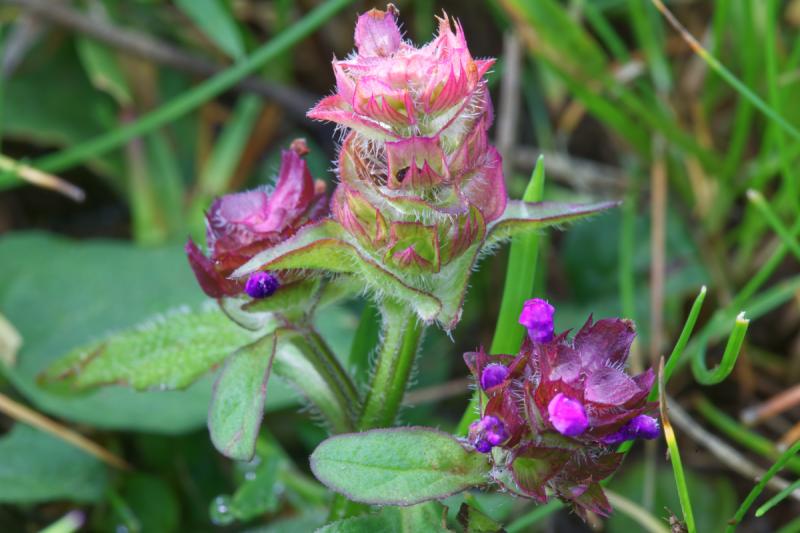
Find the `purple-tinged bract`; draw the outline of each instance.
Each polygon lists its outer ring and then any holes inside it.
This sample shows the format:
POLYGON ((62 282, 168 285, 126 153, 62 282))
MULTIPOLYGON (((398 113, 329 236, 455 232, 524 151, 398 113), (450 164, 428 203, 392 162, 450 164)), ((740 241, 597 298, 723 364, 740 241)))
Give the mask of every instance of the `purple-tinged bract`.
MULTIPOLYGON (((293 142, 290 150, 283 151, 277 183, 274 188, 262 187, 245 192, 229 194, 215 199, 207 212, 206 220, 208 256, 190 239, 185 246, 190 265, 203 291, 209 296, 215 298, 238 295, 244 292, 253 297, 255 293, 262 294, 250 280, 228 279, 231 273, 256 254, 278 243, 292 235, 304 225, 326 215, 328 208, 324 181, 314 181, 302 156, 308 152, 305 142, 300 138, 293 142), (251 283, 253 292, 246 288, 251 283)), ((278 288, 278 276, 270 274, 275 283, 272 293, 278 288)))
MULTIPOLYGON (((590 318, 572 339, 565 332, 546 341, 527 339, 517 355, 488 355, 482 351, 465 354, 465 361, 486 394, 486 401, 481 410, 482 419, 471 428, 470 441, 476 449, 491 448, 485 434, 486 419, 502 423, 506 438, 501 445, 507 453, 493 455, 498 481, 514 492, 545 502, 554 496, 567 501, 583 516, 588 510, 605 516, 612 511, 599 483, 617 469, 622 457, 611 447, 626 440, 656 438, 659 434, 658 420, 647 414, 656 411, 657 405, 646 401, 655 380, 652 369, 634 377, 626 373, 625 366, 635 334, 632 321, 614 318, 594 321, 590 318), (497 364, 507 369, 507 375, 492 387, 483 387, 486 373, 497 364)), ((534 317, 522 323, 552 323, 552 312, 542 305, 542 299, 527 302, 525 312, 534 317)))

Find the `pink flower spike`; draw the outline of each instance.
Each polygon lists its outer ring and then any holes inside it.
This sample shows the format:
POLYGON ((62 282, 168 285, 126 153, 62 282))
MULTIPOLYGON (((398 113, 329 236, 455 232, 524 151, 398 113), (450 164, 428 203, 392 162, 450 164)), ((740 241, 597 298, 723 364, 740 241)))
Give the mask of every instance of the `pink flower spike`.
POLYGON ((562 393, 558 393, 550 402, 548 406, 548 412, 552 425, 557 431, 563 435, 572 437, 577 436, 585 432, 589 424, 587 415, 583 406, 579 401, 570 398, 562 393))
POLYGON ((397 9, 390 3, 385 11, 373 9, 359 16, 355 31, 355 42, 359 55, 367 57, 372 56, 386 57, 390 55, 396 51, 402 42, 402 36, 396 20, 397 9))

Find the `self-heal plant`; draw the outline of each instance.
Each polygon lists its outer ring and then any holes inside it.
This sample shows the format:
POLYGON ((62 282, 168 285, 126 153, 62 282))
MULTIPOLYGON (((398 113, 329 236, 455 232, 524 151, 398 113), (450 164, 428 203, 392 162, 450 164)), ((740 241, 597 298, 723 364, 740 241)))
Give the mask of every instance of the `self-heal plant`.
POLYGON ((655 380, 652 369, 632 378, 625 371, 625 365, 635 334, 633 323, 623 319, 588 320, 571 340, 568 331, 554 337, 553 315, 555 309, 544 300, 534 299, 526 302, 519 321, 528 328, 528 337, 517 355, 487 355, 483 350, 466 354, 465 359, 487 399, 481 408, 481 418, 470 426, 469 441, 478 452, 492 453, 493 478, 508 490, 544 503, 554 497, 567 501, 582 515, 588 510, 603 515, 610 513, 611 509, 599 483, 615 472, 623 456, 615 452, 613 446, 628 440, 656 438, 660 433, 658 421, 650 415, 656 410, 656 404, 646 401, 655 380))
POLYGON ((492 106, 484 77, 494 60, 472 58, 461 25, 445 16, 439 20, 438 36, 428 44, 418 48, 404 40, 397 22, 397 10, 391 6, 384 11, 374 9, 360 16, 355 31, 356 52, 346 59, 333 61, 337 92, 319 102, 308 114, 312 118, 336 123, 343 132, 337 167, 339 181, 331 204, 332 218, 311 225, 275 247, 263 251, 232 273, 234 279, 242 279, 258 270, 302 268, 357 274, 378 299, 389 298, 408 306, 425 322, 436 321, 449 330, 458 323, 469 274, 480 254, 515 233, 564 222, 610 207, 610 203, 586 206, 508 202, 499 152, 488 141, 488 129, 492 121, 492 106))

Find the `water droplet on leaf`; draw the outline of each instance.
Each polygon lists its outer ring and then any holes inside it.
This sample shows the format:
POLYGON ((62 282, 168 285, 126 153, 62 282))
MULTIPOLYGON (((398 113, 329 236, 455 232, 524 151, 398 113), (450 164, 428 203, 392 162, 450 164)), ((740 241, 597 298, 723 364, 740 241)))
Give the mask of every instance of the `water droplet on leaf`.
POLYGON ((211 522, 216 525, 230 525, 235 519, 230 509, 231 503, 231 497, 228 495, 219 495, 211 503, 209 513, 211 522))

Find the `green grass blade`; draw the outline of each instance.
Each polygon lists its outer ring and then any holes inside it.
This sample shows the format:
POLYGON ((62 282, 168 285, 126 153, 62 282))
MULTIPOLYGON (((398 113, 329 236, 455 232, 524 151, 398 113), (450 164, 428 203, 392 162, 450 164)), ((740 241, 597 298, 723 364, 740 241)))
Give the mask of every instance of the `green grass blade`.
MULTIPOLYGON (((695 404, 697 410, 712 426, 735 442, 757 454, 767 458, 774 459, 781 456, 775 445, 770 439, 764 437, 744 426, 729 416, 704 397, 700 396, 695 404)), ((785 465, 794 473, 800 475, 800 458, 790 458, 785 465)))
POLYGON ((800 260, 800 244, 794 236, 792 231, 785 227, 760 193, 752 189, 747 192, 748 199, 756 207, 783 242, 796 257, 800 260))
POLYGON ((669 458, 672 465, 678 495, 688 533, 696 533, 696 526, 687 484, 678 446, 675 435, 667 414, 667 404, 664 385, 665 384, 664 360, 662 356, 659 372, 659 406, 663 431, 669 452, 669 458))
POLYGON ((173 121, 234 86, 238 82, 281 54, 317 29, 342 9, 353 2, 353 0, 329 0, 310 12, 298 22, 292 25, 236 64, 209 79, 157 109, 127 125, 95 138, 62 151, 44 157, 37 161, 36 166, 47 172, 61 172, 107 152, 120 147, 135 137, 140 136, 173 121))
POLYGON ((237 60, 242 59, 245 55, 245 48, 243 39, 236 22, 231 13, 220 0, 176 0, 177 6, 192 20, 208 39, 214 43, 229 56, 237 60))
POLYGON ((757 484, 751 491, 742 503, 732 519, 729 523, 726 533, 733 533, 744 517, 749 509, 761 493, 771 479, 786 465, 795 458, 794 456, 800 452, 800 441, 798 441, 781 455, 778 459, 762 477, 757 484))
POLYGON ((739 355, 749 323, 749 319, 746 319, 743 312, 737 316, 734 326, 730 335, 721 361, 718 366, 711 370, 706 367, 706 343, 701 341, 701 347, 694 355, 692 362, 692 369, 695 379, 700 383, 704 385, 715 385, 721 383, 732 372, 739 355))
POLYGON ((695 37, 690 34, 668 9, 664 5, 661 0, 651 0, 668 21, 696 53, 707 63, 710 68, 727 82, 739 93, 746 98, 768 118, 776 123, 794 139, 800 142, 800 131, 786 120, 742 82, 700 44, 695 37))
POLYGON ((792 493, 800 487, 800 479, 798 479, 782 490, 757 509, 755 513, 755 517, 761 517, 785 499, 789 497, 792 493))

